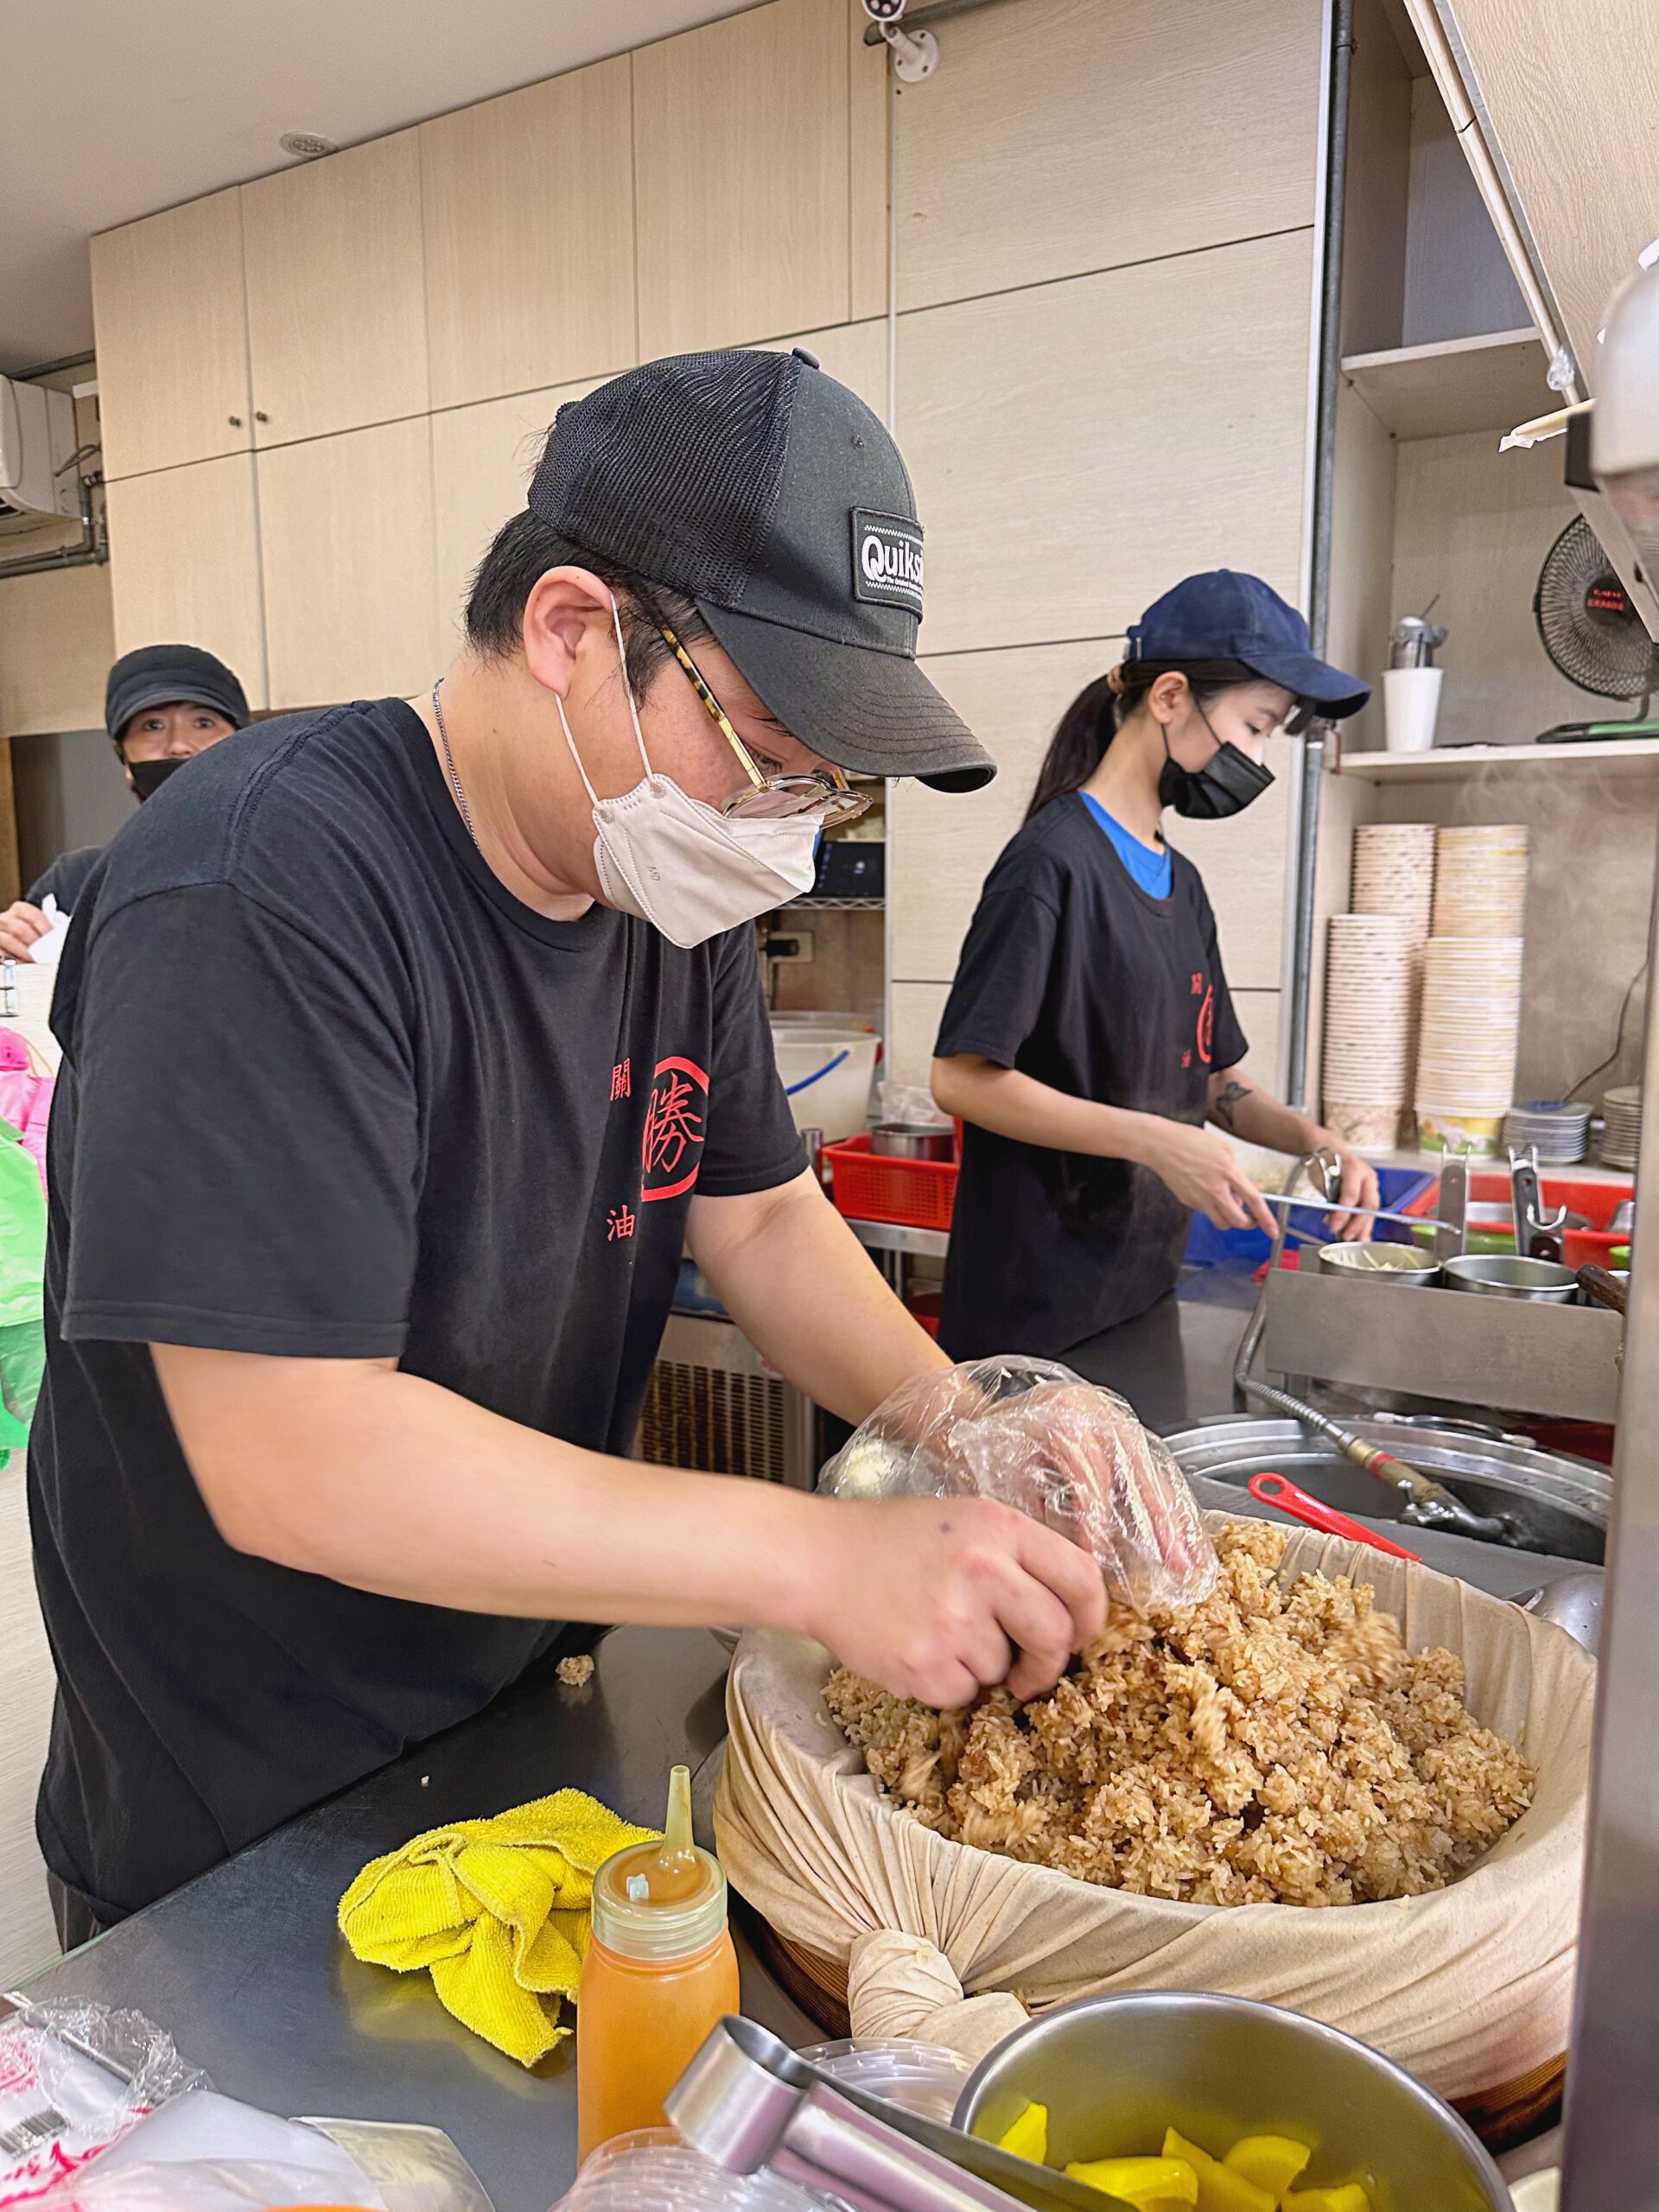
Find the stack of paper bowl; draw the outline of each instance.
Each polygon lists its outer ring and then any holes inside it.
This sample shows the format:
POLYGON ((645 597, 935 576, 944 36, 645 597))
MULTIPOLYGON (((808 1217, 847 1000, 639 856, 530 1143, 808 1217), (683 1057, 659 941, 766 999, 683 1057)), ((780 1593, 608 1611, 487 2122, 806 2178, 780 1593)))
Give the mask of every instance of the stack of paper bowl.
POLYGON ((1514 938, 1522 932, 1528 873, 1529 833, 1525 824, 1484 824, 1441 827, 1437 833, 1432 934, 1436 938, 1514 938))
POLYGON ((1414 1099, 1421 1140, 1429 1149, 1465 1148, 1482 1154, 1496 1154, 1512 1099, 1518 1042, 1523 940, 1517 935, 1503 938, 1434 937, 1427 944, 1414 1099))
POLYGON ((1355 827, 1351 911, 1357 914, 1395 914, 1406 922, 1411 968, 1410 1000, 1407 1046, 1407 1100, 1412 1097, 1422 982, 1423 950, 1431 931, 1435 874, 1435 827, 1428 823, 1365 823, 1355 827))
POLYGON ((1641 1086, 1625 1085, 1609 1089, 1603 1096, 1602 1105, 1605 1126, 1600 1146, 1600 1160, 1606 1166, 1633 1171, 1638 1163, 1642 1115, 1641 1086))
POLYGON ((1411 1096, 1408 1063, 1412 966, 1408 922, 1397 914, 1352 914, 1330 918, 1326 969, 1323 1084, 1325 1122, 1335 1135, 1358 1148, 1389 1148, 1398 1141, 1402 1116, 1411 1096))

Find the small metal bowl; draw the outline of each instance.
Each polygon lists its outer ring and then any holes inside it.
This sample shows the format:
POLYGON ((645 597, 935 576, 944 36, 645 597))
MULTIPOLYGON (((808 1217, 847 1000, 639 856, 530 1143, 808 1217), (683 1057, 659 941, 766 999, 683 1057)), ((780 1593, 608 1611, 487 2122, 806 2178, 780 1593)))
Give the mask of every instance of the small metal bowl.
POLYGON ((871 1150, 877 1154, 918 1160, 949 1161, 955 1158, 955 1131, 950 1127, 931 1123, 886 1122, 874 1124, 871 1132, 871 1150))
POLYGON ((1439 1262, 1426 1257, 1419 1246, 1382 1242, 1330 1243, 1320 1249, 1318 1257, 1319 1272, 1388 1283, 1421 1287, 1437 1283, 1440 1272, 1439 1262))
POLYGON ((1510 1255, 1465 1255, 1446 1261, 1442 1271, 1446 1288, 1540 1303, 1571 1304, 1579 1293, 1575 1271, 1554 1262, 1510 1255))
POLYGON ((964 2086, 954 2115, 957 2127, 995 2140, 1031 2101, 1047 2105, 1050 2164, 1141 2152, 1160 2144, 1168 2125, 1219 2153, 1232 2141, 1268 2126, 1318 2147, 1309 2171, 1319 2185, 1374 2172, 1373 2202, 1415 2212, 1509 2212, 1509 2194, 1492 2160, 1465 2123, 1431 2091, 1389 2059, 1334 2028, 1257 2001, 1193 1992, 1152 1991, 1082 1999, 1055 2008, 1014 2031, 980 2063, 964 2086))

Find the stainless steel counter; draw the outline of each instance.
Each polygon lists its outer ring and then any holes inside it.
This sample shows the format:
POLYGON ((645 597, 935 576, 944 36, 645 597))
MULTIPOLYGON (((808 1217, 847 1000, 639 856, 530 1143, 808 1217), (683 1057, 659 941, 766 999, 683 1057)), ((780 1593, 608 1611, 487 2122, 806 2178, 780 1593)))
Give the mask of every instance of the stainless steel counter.
MULTIPOLYGON (((575 2124, 572 2044, 529 2074, 489 2049, 443 2012, 426 1975, 400 1976, 353 1961, 335 1931, 336 1902, 360 1866, 429 1827, 495 1813, 564 1785, 585 1788, 632 1821, 659 1819, 669 1766, 683 1758, 706 1783, 723 1734, 724 1649, 705 1632, 618 1630, 601 1644, 594 1683, 574 1692, 550 1679, 524 1684, 490 1710, 297 1820, 35 1979, 28 1986, 40 1997, 73 1994, 138 2008, 165 2026, 224 2091, 289 2115, 312 2113, 426 2121, 448 2130, 504 2212, 548 2212, 575 2172, 575 2124)), ((1250 1290, 1217 1274, 1196 1276, 1150 1313, 1073 1351, 1071 1364, 1123 1392, 1149 1424, 1164 1429, 1231 1409, 1231 1362, 1250 1290)), ((1549 1561, 1424 1530, 1413 1541, 1433 1564, 1502 1593, 1547 1579, 1549 1561)), ((741 1944, 745 2011, 798 2045, 819 2035, 741 1944)), ((1205 1484, 1205 1503, 1244 1505, 1239 1492, 1205 1484)))

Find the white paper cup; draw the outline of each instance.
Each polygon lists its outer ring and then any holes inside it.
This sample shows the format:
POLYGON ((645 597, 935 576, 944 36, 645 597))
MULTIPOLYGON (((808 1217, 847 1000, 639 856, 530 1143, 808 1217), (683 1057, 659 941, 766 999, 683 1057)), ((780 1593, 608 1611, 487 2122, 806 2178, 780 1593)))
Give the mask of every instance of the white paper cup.
POLYGON ((1388 669, 1383 676, 1386 749, 1399 752, 1421 752, 1433 747, 1444 671, 1439 668, 1388 669))

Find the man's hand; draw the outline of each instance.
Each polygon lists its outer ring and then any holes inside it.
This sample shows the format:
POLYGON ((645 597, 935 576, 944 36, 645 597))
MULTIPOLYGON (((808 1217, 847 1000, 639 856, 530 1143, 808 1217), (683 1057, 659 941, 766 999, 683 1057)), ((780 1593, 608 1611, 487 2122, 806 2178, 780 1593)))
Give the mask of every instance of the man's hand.
POLYGON ((1258 1186, 1244 1173, 1227 1141, 1203 1128, 1160 1117, 1147 1117, 1147 1127, 1140 1158, 1184 1205, 1201 1212, 1222 1230, 1261 1227, 1272 1237, 1278 1225, 1258 1186))
POLYGON ((822 1522, 810 1629, 845 1664, 893 1693, 946 1709, 965 1706, 982 1688, 1006 1682, 1016 1698, 1038 1696, 1058 1681, 1071 1656, 1101 1632, 1107 1611, 1104 1580, 1091 1554, 1010 1507, 972 1497, 899 1499, 866 1503, 838 1501, 822 1522))
POLYGON ((48 932, 51 925, 41 910, 21 899, 0 912, 0 954, 32 965, 31 944, 48 932))

